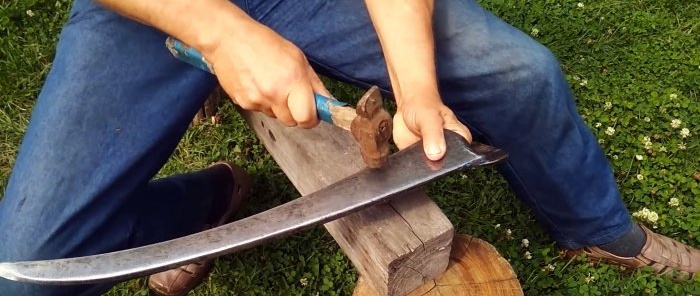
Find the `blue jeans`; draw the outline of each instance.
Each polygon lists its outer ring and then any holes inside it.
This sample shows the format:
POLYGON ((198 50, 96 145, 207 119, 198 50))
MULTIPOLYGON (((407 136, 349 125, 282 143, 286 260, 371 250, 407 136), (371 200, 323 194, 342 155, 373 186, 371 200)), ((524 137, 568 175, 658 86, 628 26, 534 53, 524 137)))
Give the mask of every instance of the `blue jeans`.
MULTIPOLYGON (((89 0, 76 0, 58 44, 55 60, 35 107, 0 207, 0 261, 33 260, 88 255, 145 245, 199 231, 209 207, 212 186, 195 172, 152 181, 183 135, 195 113, 216 84, 216 78, 173 58, 164 46, 165 34, 101 8, 89 0)), ((512 187, 561 246, 571 248, 608 243, 627 232, 632 222, 619 194, 609 163, 576 110, 573 97, 554 56, 546 48, 488 12, 472 0, 436 1, 434 21, 438 78, 443 100, 471 130, 476 138, 509 151, 509 161, 500 168, 512 187)), ((240 1, 237 5, 299 46, 318 72, 359 86, 377 85, 388 93, 391 87, 378 41, 362 0, 323 1, 240 1)), ((48 287, 0 280, 0 295, 97 295, 107 290, 111 285, 48 287)))

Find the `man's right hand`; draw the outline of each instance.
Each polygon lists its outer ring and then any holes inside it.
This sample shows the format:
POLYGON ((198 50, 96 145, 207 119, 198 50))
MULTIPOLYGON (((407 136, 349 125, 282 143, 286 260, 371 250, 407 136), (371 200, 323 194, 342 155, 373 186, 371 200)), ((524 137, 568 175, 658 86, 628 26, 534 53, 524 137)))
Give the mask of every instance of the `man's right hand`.
POLYGON ((223 89, 227 92, 234 102, 244 109, 263 112, 269 116, 276 118, 286 125, 306 128, 315 127, 318 123, 314 99, 314 92, 330 97, 329 93, 299 48, 270 29, 260 24, 255 24, 245 40, 224 37, 209 53, 203 53, 215 72, 223 89))

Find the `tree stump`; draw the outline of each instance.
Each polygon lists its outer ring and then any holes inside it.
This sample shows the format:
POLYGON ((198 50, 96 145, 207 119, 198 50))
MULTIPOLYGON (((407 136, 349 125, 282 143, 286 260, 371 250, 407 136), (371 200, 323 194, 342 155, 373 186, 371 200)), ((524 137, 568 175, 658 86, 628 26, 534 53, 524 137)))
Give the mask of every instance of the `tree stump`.
MULTIPOLYGON (((410 296, 435 296, 439 295, 446 296, 464 295, 477 296, 510 296, 523 295, 523 291, 511 266, 497 251, 492 245, 480 239, 465 235, 455 235, 453 242, 448 268, 442 276, 435 280, 430 281, 407 295, 410 296)), ((362 277, 358 281, 353 296, 374 296, 378 295, 362 277)))

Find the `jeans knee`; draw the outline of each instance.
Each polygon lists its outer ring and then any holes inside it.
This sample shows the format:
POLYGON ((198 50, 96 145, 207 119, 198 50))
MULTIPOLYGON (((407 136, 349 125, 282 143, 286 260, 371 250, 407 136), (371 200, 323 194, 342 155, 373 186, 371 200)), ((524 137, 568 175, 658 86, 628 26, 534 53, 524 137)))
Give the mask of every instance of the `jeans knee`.
POLYGON ((532 95, 523 97, 523 99, 535 100, 539 100, 543 99, 542 95, 552 90, 553 87, 559 84, 559 80, 563 78, 561 74, 560 64, 551 51, 541 45, 538 44, 524 48, 514 49, 515 52, 511 54, 514 59, 511 69, 504 74, 504 80, 511 88, 511 92, 524 92, 532 95))

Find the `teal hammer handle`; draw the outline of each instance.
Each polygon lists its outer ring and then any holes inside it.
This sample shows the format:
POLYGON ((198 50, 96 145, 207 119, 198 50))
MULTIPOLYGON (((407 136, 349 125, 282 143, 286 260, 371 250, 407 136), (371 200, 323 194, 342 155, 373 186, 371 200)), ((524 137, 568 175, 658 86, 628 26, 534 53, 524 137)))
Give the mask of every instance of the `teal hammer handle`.
MULTIPOLYGON (((210 64, 201 54, 201 53, 194 48, 189 46, 174 38, 168 37, 166 40, 166 46, 173 56, 198 68, 207 72, 214 74, 214 72, 210 64)), ((316 93, 314 93, 315 104, 316 106, 318 118, 329 123, 333 124, 333 117, 331 109, 331 106, 342 107, 346 107, 350 105, 339 101, 316 93)))

